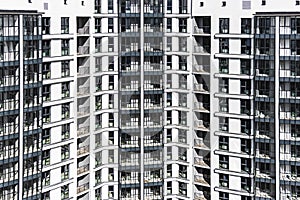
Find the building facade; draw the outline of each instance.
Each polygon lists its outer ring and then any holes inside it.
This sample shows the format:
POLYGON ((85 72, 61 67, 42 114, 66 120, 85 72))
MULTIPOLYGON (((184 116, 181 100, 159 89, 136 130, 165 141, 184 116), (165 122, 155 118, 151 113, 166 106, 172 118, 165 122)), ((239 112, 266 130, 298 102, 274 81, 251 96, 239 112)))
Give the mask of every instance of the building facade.
POLYGON ((153 199, 180 200, 211 200, 300 199, 300 89, 300 16, 298 0, 289 0, 283 4, 278 0, 213 0, 55 0, 51 1, 25 0, 1 1, 0 20, 0 200, 40 199, 45 200, 55 199, 102 200, 111 199, 132 200, 136 199, 147 200, 153 199))

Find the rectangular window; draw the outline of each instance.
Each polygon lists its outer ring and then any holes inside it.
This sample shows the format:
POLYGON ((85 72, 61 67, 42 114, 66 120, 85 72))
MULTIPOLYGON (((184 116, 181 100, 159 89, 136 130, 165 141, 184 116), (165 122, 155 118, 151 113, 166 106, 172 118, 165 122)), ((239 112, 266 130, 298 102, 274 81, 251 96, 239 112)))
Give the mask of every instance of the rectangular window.
POLYGON ((108 0, 108 13, 113 13, 113 0, 108 0))
POLYGON ((241 33, 244 34, 251 34, 251 18, 242 18, 241 21, 241 33))
POLYGON ((69 51, 70 45, 69 44, 70 40, 68 39, 63 39, 61 42, 61 54, 62 56, 66 56, 69 55, 69 51))
POLYGON ((114 27, 113 18, 108 18, 108 32, 110 33, 114 32, 114 27))
POLYGON ((43 101, 50 101, 51 97, 51 92, 50 94, 51 89, 50 91, 50 85, 46 85, 42 87, 42 91, 43 101))
POLYGON ((221 155, 219 157, 219 164, 220 168, 225 169, 229 169, 229 156, 225 156, 221 155))
POLYGON ((179 0, 179 14, 186 14, 187 12, 187 0, 179 0))
POLYGON ((172 13, 172 0, 167 0, 167 13, 170 14, 172 13))
POLYGON ((95 18, 95 33, 101 33, 101 18, 95 18))
POLYGON ((222 150, 228 151, 229 150, 228 146, 229 148, 229 138, 228 137, 220 136, 219 139, 219 149, 222 150))
POLYGON ((219 49, 220 53, 227 53, 225 54, 229 53, 229 39, 227 38, 222 38, 220 39, 219 40, 219 49))
POLYGON ((172 32, 172 18, 167 18, 167 22, 166 29, 167 27, 167 32, 172 32))
POLYGON ((101 0, 95 0, 95 13, 99 14, 100 12, 101 14, 101 0))
POLYGON ((184 19, 180 18, 179 21, 179 32, 186 33, 187 31, 187 19, 182 18, 184 19))
POLYGON ((62 98, 66 98, 70 96, 70 83, 69 82, 65 82, 63 83, 62 84, 62 98))
POLYGON ((229 175, 225 174, 219 174, 219 179, 220 187, 224 187, 227 188, 229 187, 229 175))
POLYGON ((227 58, 220 58, 219 61, 219 69, 220 73, 227 74, 229 73, 229 59, 227 58))
POLYGON ((113 52, 114 50, 114 37, 109 37, 108 40, 108 52, 113 52))
POLYGON ((50 17, 43 17, 42 20, 42 33, 43 35, 48 34, 50 34, 50 17))
POLYGON ((61 33, 64 34, 68 34, 69 32, 69 17, 62 17, 61 20, 61 33))
POLYGON ((64 104, 62 104, 62 119, 66 119, 70 117, 70 112, 69 114, 70 108, 70 104, 68 103, 64 104))
POLYGON ((246 139, 241 139, 241 152, 248 154, 252 153, 251 152, 251 141, 246 139))
POLYGON ((229 18, 220 18, 219 21, 219 33, 226 34, 230 33, 229 32, 229 18))
POLYGON ((51 111, 50 107, 44 107, 43 110, 42 114, 43 122, 45 123, 49 123, 50 121, 50 116, 51 114, 50 109, 51 111))
POLYGON ((51 40, 43 40, 42 43, 42 49, 43 57, 50 57, 51 53, 51 40))
POLYGON ((51 69, 50 71, 51 67, 51 63, 49 62, 45 63, 43 63, 42 68, 43 79, 50 79, 51 77, 51 69))
POLYGON ((241 170, 247 173, 251 172, 250 171, 251 165, 251 160, 250 159, 242 158, 241 159, 241 170))
POLYGON ((251 53, 251 39, 241 39, 241 54, 243 54, 250 55, 251 53))
POLYGON ((61 160, 64 160, 69 159, 70 154, 70 150, 69 145, 65 145, 61 147, 61 160))
POLYGON ((61 64, 61 75, 62 77, 66 77, 70 76, 70 61, 62 61, 61 64))

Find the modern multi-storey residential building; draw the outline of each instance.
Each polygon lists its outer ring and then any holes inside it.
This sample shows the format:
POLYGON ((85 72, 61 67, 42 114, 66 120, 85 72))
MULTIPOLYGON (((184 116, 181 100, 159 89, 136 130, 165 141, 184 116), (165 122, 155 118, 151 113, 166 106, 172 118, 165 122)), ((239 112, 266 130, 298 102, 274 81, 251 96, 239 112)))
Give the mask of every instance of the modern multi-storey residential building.
POLYGON ((279 0, 62 0, 43 1, 33 0, 11 0, 0 2, 0 200, 27 199, 75 199, 80 200, 95 199, 99 200, 114 199, 131 200, 135 199, 198 200, 300 199, 300 117, 299 83, 300 71, 300 1, 288 0, 283 3, 279 0))

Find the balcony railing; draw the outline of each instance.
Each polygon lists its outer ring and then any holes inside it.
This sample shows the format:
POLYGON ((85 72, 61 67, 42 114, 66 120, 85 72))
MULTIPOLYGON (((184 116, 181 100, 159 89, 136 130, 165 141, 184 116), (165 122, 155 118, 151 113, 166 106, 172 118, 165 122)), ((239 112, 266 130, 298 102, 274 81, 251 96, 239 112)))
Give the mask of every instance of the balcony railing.
POLYGON ((89 152, 89 145, 82 147, 78 149, 77 148, 77 153, 78 157, 80 155, 82 155, 89 152))
POLYGON ((79 136, 84 135, 89 133, 89 126, 85 126, 87 127, 82 127, 77 130, 77 136, 79 136))
POLYGON ((88 164, 83 166, 82 166, 78 168, 77 169, 77 175, 79 175, 88 171, 89 171, 89 165, 88 164))
POLYGON ((85 191, 89 189, 89 183, 86 183, 82 185, 77 187, 77 193, 80 193, 85 191))

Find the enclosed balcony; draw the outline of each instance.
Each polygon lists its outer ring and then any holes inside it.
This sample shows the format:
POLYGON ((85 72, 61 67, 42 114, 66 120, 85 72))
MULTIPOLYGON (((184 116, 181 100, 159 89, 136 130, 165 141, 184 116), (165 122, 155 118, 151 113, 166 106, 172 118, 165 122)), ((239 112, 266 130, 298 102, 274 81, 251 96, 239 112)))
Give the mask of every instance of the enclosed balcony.
POLYGON ((90 18, 86 17, 77 17, 77 33, 78 35, 89 34, 90 18))
POLYGON ((79 76, 88 76, 90 72, 90 59, 89 57, 83 58, 79 57, 77 63, 78 63, 77 74, 79 76))
POLYGON ((194 29, 193 33, 196 34, 210 34, 211 32, 211 17, 209 16, 203 16, 199 17, 195 17, 194 24, 194 29))

